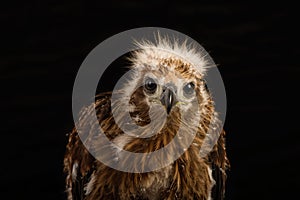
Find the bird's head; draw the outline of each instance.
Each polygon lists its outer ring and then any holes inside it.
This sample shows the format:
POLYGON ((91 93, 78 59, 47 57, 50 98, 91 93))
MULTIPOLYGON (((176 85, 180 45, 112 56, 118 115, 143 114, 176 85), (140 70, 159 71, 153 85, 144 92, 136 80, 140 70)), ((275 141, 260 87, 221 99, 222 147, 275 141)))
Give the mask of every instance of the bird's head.
MULTIPOLYGON (((152 122, 151 118, 158 119, 157 124, 165 118, 169 121, 175 121, 180 118, 180 114, 188 114, 190 119, 186 119, 184 123, 188 126, 192 123, 194 115, 200 115, 205 111, 205 107, 210 103, 210 96, 204 81, 206 62, 204 58, 205 55, 197 54, 194 48, 189 49, 185 43, 181 45, 164 39, 160 39, 157 44, 147 43, 149 42, 139 43, 140 50, 135 51, 130 58, 132 64, 131 68, 133 72, 121 89, 123 96, 119 97, 120 101, 124 103, 129 102, 128 106, 124 106, 126 111, 130 113, 130 117, 140 126, 144 126, 152 122), (149 116, 152 108, 153 117, 149 116)), ((124 118, 118 120, 124 122, 124 118)))

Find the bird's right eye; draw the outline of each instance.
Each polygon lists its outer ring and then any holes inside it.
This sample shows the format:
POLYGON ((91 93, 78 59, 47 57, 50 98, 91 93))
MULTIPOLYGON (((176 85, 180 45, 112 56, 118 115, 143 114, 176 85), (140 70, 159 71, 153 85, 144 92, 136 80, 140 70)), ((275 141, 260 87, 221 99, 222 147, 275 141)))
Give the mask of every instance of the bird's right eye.
POLYGON ((153 81, 155 80, 151 78, 147 78, 145 81, 144 85, 144 89, 146 93, 150 94, 154 94, 157 88, 157 85, 155 81, 153 81))

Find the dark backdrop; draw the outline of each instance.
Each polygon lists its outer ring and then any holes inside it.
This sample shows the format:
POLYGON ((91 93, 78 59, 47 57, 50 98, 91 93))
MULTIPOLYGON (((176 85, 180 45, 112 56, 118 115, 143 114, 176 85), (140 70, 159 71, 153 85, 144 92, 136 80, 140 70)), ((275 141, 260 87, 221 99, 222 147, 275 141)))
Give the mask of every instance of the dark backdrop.
POLYGON ((253 3, 249 4, 235 3, 207 3, 184 1, 180 2, 152 0, 150 4, 139 1, 116 1, 110 2, 72 0, 74 1, 39 1, 6 7, 1 7, 2 47, 0 63, 1 91, 1 135, 1 145, 3 157, 1 164, 1 196, 9 195, 11 199, 64 199, 63 157, 67 140, 66 135, 72 128, 71 98, 73 82, 82 61, 93 48, 105 39, 119 32, 132 28, 148 26, 156 26, 174 29, 190 36, 203 45, 218 65, 226 87, 228 102, 228 109, 225 127, 227 133, 227 148, 232 167, 227 182, 227 200, 268 199, 296 199, 299 189, 299 167, 298 163, 300 149, 298 137, 300 133, 296 95, 299 91, 297 83, 300 69, 298 62, 299 54, 297 38, 297 28, 299 21, 296 6, 285 3, 264 5, 253 3))

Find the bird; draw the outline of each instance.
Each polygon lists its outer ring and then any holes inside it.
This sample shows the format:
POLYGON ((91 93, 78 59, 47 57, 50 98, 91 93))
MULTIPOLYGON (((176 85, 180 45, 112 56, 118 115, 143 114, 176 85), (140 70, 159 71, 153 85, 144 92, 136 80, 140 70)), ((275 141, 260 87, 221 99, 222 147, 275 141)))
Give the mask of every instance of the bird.
POLYGON ((111 199, 125 200, 129 199, 138 200, 196 199, 201 200, 223 200, 225 196, 225 185, 230 164, 226 153, 225 134, 215 107, 214 100, 205 80, 206 76, 210 66, 205 53, 186 41, 182 42, 166 37, 158 36, 154 42, 145 40, 135 42, 138 50, 132 51, 128 59, 130 63, 128 67, 132 72, 116 91, 101 92, 95 96, 95 101, 83 108, 76 126, 69 134, 64 159, 64 171, 66 175, 66 191, 68 200, 75 200, 82 199, 86 200, 111 199), (217 140, 206 154, 201 155, 201 151, 205 150, 205 138, 213 138, 214 131, 219 131, 217 140), (147 162, 147 155, 168 147, 168 154, 160 154, 164 159, 151 160, 151 163, 147 162), (142 154, 142 160, 130 159, 122 151, 142 154), (109 163, 118 163, 118 166, 124 166, 125 170, 116 169, 109 163), (96 113, 97 121, 90 121, 93 109, 96 113), (179 133, 186 139, 177 138, 177 142, 172 142, 179 133), (104 143, 103 136, 114 145, 104 143), (105 163, 97 159, 97 155, 105 159, 105 163), (190 138, 192 136, 191 142, 187 142, 190 138), (155 165, 154 169, 149 169, 155 165))

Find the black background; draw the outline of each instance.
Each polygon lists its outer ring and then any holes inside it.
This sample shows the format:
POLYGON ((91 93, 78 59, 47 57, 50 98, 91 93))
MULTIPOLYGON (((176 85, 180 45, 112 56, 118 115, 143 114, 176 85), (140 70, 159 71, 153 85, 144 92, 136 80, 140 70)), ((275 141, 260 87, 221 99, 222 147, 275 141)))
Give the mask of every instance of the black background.
POLYGON ((2 33, 0 66, 1 88, 1 146, 2 150, 1 175, 1 198, 7 195, 11 199, 65 199, 64 190, 63 157, 67 140, 66 135, 72 128, 71 98, 73 82, 82 61, 95 46, 110 36, 132 28, 151 26, 170 28, 188 35, 203 45, 218 65, 227 90, 228 109, 225 127, 227 134, 227 148, 232 167, 227 182, 227 200, 268 199, 299 199, 299 155, 300 149, 298 135, 300 130, 297 100, 299 73, 299 47, 297 30, 299 23, 297 6, 283 2, 276 4, 247 3, 243 4, 234 2, 218 3, 184 1, 180 3, 154 0, 149 3, 138 1, 114 1, 110 3, 98 1, 74 1, 39 1, 5 7, 1 7, 1 21, 2 33))

